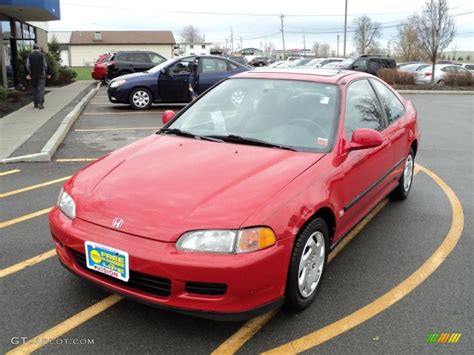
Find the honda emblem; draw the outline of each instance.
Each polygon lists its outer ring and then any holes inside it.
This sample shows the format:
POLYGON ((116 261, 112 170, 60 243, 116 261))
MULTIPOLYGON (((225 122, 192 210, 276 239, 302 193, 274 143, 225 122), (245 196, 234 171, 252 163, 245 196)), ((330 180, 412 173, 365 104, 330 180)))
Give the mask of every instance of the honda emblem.
POLYGON ((112 226, 117 229, 120 229, 122 226, 124 222, 124 219, 117 217, 112 221, 112 226))

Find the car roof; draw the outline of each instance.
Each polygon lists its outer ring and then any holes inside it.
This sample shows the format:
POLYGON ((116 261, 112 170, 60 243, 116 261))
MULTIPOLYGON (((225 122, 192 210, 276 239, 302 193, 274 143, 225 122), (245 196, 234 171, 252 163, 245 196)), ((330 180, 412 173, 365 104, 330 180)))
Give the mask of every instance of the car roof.
POLYGON ((276 79, 298 80, 305 81, 309 81, 329 83, 338 83, 342 78, 349 77, 372 77, 372 75, 365 73, 339 69, 334 69, 295 67, 294 68, 288 67, 281 68, 277 67, 275 68, 270 68, 256 69, 237 74, 232 78, 253 78, 276 79))

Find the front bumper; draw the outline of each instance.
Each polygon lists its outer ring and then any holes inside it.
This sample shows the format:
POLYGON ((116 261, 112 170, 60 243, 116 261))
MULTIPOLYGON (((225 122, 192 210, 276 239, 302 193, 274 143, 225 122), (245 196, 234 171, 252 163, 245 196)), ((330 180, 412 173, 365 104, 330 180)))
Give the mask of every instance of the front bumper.
POLYGON ((141 302, 183 313, 219 320, 244 320, 263 313, 282 304, 284 299, 286 277, 291 249, 290 238, 282 240, 272 247, 253 253, 234 255, 229 255, 177 252, 174 243, 164 243, 135 236, 99 226, 76 218, 72 222, 55 207, 49 215, 50 226, 59 259, 64 266, 75 274, 113 292, 141 302), (81 265, 77 258, 77 254, 84 254, 84 243, 87 240, 129 252, 130 271, 149 279, 169 280, 170 292, 161 295, 134 287, 131 283, 120 282, 95 273, 81 265), (217 295, 194 293, 188 286, 193 283, 226 285, 226 292, 217 295))
POLYGON ((129 91, 128 89, 124 89, 120 86, 116 88, 112 88, 108 85, 107 91, 108 97, 110 102, 115 103, 120 103, 127 104, 129 103, 128 99, 129 91))

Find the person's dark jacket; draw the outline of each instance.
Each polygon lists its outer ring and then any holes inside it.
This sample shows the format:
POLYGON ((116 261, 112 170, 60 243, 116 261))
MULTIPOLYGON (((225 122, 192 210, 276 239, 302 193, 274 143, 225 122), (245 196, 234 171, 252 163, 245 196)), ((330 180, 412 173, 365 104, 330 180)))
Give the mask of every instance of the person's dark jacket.
POLYGON ((29 75, 33 77, 43 77, 49 74, 48 62, 46 57, 43 53, 38 50, 35 50, 28 56, 26 66, 29 75))

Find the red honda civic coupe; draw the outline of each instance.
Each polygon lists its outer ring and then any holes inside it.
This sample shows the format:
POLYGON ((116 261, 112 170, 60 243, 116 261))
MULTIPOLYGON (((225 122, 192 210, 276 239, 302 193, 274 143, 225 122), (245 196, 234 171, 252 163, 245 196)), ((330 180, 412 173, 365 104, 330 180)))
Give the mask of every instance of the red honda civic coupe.
POLYGON ((242 73, 217 84, 177 114, 167 110, 163 115, 164 127, 155 134, 111 153, 86 167, 72 177, 63 187, 57 205, 49 215, 50 226, 59 259, 64 266, 75 274, 111 291, 139 301, 183 313, 223 320, 240 320, 249 318, 284 304, 294 310, 304 310, 315 300, 323 278, 330 251, 378 202, 389 194, 397 199, 405 199, 410 192, 419 138, 416 110, 413 105, 381 80, 369 74, 339 70, 278 68, 242 73))

